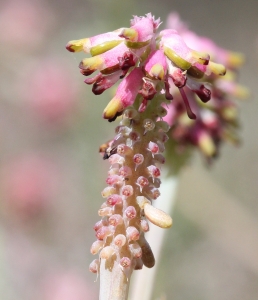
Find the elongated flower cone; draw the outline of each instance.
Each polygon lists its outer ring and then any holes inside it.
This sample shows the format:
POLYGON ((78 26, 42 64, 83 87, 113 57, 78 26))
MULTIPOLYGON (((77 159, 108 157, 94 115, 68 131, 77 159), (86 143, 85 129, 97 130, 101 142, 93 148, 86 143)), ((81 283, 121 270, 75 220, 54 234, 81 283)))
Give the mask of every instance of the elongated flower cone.
POLYGON ((93 77, 87 77, 84 83, 93 84, 93 91, 97 96, 120 80, 116 93, 104 110, 103 117, 109 121, 114 121, 121 116, 113 138, 99 147, 104 159, 108 159, 110 164, 105 187, 101 193, 104 200, 98 212, 101 219, 94 226, 97 240, 92 244, 91 253, 100 256, 90 264, 90 271, 98 274, 100 265, 105 261, 105 266, 112 268, 118 265, 128 279, 133 269, 141 269, 143 265, 150 268, 155 264, 155 259, 144 235, 149 229, 149 221, 162 228, 171 228, 172 220, 168 214, 152 206, 153 201, 157 201, 160 195, 161 174, 162 166, 165 162, 165 144, 175 143, 182 147, 195 146, 208 158, 214 157, 218 151, 218 147, 228 132, 228 125, 235 128, 237 124, 236 106, 228 99, 228 94, 236 92, 233 76, 223 81, 226 70, 221 61, 216 61, 216 49, 210 56, 206 48, 202 48, 203 40, 198 45, 198 38, 194 37, 197 44, 188 44, 178 29, 187 29, 183 25, 179 28, 166 29, 158 33, 160 19, 156 20, 150 13, 143 17, 134 17, 129 27, 125 27, 89 38, 68 42, 67 49, 72 52, 82 51, 89 53, 91 57, 83 59, 79 66, 82 75, 88 76, 97 71, 93 77))

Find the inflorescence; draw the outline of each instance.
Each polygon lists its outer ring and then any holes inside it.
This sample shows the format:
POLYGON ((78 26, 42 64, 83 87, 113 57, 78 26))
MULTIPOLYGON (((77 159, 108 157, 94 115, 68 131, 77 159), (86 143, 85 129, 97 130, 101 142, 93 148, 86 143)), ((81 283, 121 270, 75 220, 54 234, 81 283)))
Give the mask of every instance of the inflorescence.
POLYGON ((115 95, 104 110, 103 117, 111 121, 122 115, 119 126, 116 127, 116 135, 110 142, 102 145, 100 150, 103 154, 103 158, 109 160, 110 167, 106 181, 107 186, 102 192, 102 196, 105 200, 98 212, 101 220, 94 225, 97 239, 92 245, 91 254, 99 254, 99 259, 95 259, 90 266, 91 272, 98 272, 101 259, 116 261, 125 273, 130 269, 141 269, 143 265, 151 268, 155 262, 151 249, 143 234, 149 230, 148 221, 162 228, 169 228, 172 224, 171 216, 151 205, 159 196, 161 167, 165 162, 164 152, 166 143, 170 137, 182 148, 191 145, 197 146, 207 158, 215 157, 218 146, 223 139, 237 140, 234 131, 237 125, 236 107, 230 99, 230 95, 244 95, 246 90, 234 83, 234 69, 240 65, 242 59, 240 55, 219 48, 209 40, 197 36, 184 27, 179 27, 180 22, 175 22, 176 16, 171 16, 170 21, 177 28, 161 30, 158 34, 157 30, 161 23, 149 13, 143 17, 133 17, 130 28, 123 28, 88 38, 70 41, 65 48, 72 52, 84 51, 92 56, 84 59, 78 64, 82 74, 88 76, 97 71, 96 75, 85 79, 85 84, 91 84, 93 93, 99 95, 122 79, 118 86, 115 95), (223 64, 230 68, 230 72, 225 82, 219 78, 227 72, 223 64), (213 59, 222 62, 216 64, 213 59), (206 49, 212 53, 207 54, 206 49))

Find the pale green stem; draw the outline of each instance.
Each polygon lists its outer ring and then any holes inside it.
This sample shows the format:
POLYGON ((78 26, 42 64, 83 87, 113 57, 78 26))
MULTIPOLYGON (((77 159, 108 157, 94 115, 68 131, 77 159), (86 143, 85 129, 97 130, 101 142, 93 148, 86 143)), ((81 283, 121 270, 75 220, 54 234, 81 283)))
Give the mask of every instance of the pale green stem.
MULTIPOLYGON (((152 249, 156 262, 154 267, 150 269, 143 267, 143 269, 133 273, 129 299, 132 300, 148 300, 152 299, 152 294, 155 281, 155 277, 157 272, 158 266, 161 259, 161 254, 162 248, 167 231, 172 229, 162 229, 150 223, 150 231, 146 234, 146 238, 152 249)), ((162 183, 160 188, 161 196, 157 200, 153 201, 153 205, 161 209, 167 213, 171 215, 172 213, 175 202, 178 183, 178 175, 170 175, 162 179, 162 183)), ((164 170, 162 170, 162 173, 165 173, 164 170)))
POLYGON ((131 275, 133 267, 129 270, 127 274, 123 273, 121 266, 115 260, 107 265, 106 260, 101 260, 100 269, 100 289, 99 300, 128 300, 128 293, 131 275))

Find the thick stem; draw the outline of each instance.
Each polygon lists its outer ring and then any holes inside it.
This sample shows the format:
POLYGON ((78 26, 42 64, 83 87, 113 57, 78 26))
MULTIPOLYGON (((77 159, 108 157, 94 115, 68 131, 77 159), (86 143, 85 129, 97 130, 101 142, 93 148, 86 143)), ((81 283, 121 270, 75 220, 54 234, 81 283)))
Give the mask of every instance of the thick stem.
POLYGON ((106 260, 102 260, 100 266, 100 289, 99 300, 127 300, 131 274, 132 274, 132 269, 134 268, 130 268, 126 274, 123 272, 121 266, 115 260, 112 269, 107 265, 107 261, 106 260))
MULTIPOLYGON (((148 300, 152 299, 152 294, 159 262, 161 258, 162 247, 164 243, 165 237, 167 231, 158 227, 154 225, 150 224, 150 231, 146 234, 146 238, 150 245, 152 249, 156 262, 155 266, 150 269, 144 267, 142 270, 135 272, 132 278, 131 291, 130 296, 130 300, 139 300, 139 296, 141 300, 148 300)), ((176 194, 178 183, 178 175, 171 175, 167 177, 162 179, 162 184, 160 188, 161 196, 158 202, 154 202, 154 206, 156 206, 171 215, 172 213, 176 198, 176 194)))

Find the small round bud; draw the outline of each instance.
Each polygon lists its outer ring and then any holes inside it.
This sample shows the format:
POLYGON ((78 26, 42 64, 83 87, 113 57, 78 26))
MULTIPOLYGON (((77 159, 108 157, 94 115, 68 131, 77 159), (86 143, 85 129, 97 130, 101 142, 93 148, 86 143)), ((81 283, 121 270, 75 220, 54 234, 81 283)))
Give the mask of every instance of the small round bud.
POLYGON ((112 187, 106 187, 101 193, 102 197, 105 198, 109 197, 111 195, 116 193, 116 188, 112 187))
POLYGON ((144 187, 149 185, 149 182, 147 178, 143 176, 142 176, 138 177, 138 178, 136 182, 136 184, 140 187, 140 191, 142 192, 142 188, 144 188, 144 187))
POLYGON ((126 197, 129 197, 133 195, 133 187, 130 185, 126 185, 122 187, 121 190, 121 194, 126 197))
POLYGON ((112 168, 108 171, 108 176, 117 175, 119 174, 119 168, 114 168, 110 167, 112 168))
POLYGON ((148 220, 142 219, 141 218, 140 225, 143 232, 148 232, 149 230, 149 225, 147 221, 148 220))
POLYGON ((147 167, 149 173, 151 177, 156 178, 154 177, 158 177, 160 176, 160 172, 159 168, 155 167, 157 166, 151 165, 147 167))
POLYGON ((127 257, 123 257, 122 259, 121 257, 120 264, 123 268, 129 268, 131 265, 131 260, 127 257))
POLYGON ((126 235, 130 242, 131 241, 135 241, 139 239, 140 235, 139 231, 133 226, 129 226, 126 230, 126 235))
POLYGON ((159 153, 159 148, 158 144, 155 143, 150 141, 148 145, 148 150, 151 151, 152 154, 156 154, 159 153))
POLYGON ((96 236, 98 240, 104 240, 107 236, 111 234, 111 231, 109 227, 107 226, 102 226, 104 227, 99 228, 96 233, 96 236))
POLYGON ((152 188, 147 192, 151 199, 155 200, 160 196, 160 192, 158 188, 152 188))
POLYGON ((122 224, 123 223, 123 219, 121 215, 119 214, 115 214, 109 217, 109 224, 115 227, 122 224))
POLYGON ((128 146, 124 144, 119 144, 121 145, 117 146, 117 153, 120 155, 127 155, 131 153, 132 151, 132 149, 128 146))
POLYGON ((156 123, 156 127, 163 131, 164 132, 168 132, 170 128, 170 127, 167 122, 163 121, 157 121, 156 123))
POLYGON ((119 171, 119 175, 123 177, 128 177, 132 175, 132 171, 130 167, 126 166, 124 166, 120 168, 119 171))
POLYGON ((123 165, 125 161, 124 157, 123 157, 120 155, 116 153, 117 154, 114 154, 109 157, 109 161, 111 165, 115 164, 119 164, 123 165))
POLYGON ((139 115, 139 114, 136 109, 132 108, 127 108, 129 109, 126 109, 123 115, 127 118, 129 119, 133 119, 138 117, 139 115))
POLYGON ((106 183, 111 186, 121 186, 123 183, 123 179, 118 175, 109 175, 107 179, 106 178, 106 183))
POLYGON ((144 156, 141 154, 135 154, 133 158, 134 163, 137 165, 138 165, 142 164, 144 160, 144 156))
POLYGON ((160 106, 155 110, 157 111, 155 111, 160 118, 165 117, 167 115, 167 111, 164 107, 160 106))
POLYGON ((99 221, 95 224, 93 228, 94 228, 95 231, 97 231, 102 227, 105 225, 103 224, 102 220, 99 221))
POLYGON ((140 246, 136 243, 132 243, 134 244, 130 244, 129 247, 130 251, 132 254, 134 258, 140 258, 142 255, 142 250, 140 246))
POLYGON ((122 204, 122 197, 120 195, 116 194, 113 194, 108 197, 106 202, 108 203, 106 204, 113 205, 111 206, 122 204))
POLYGON ((98 210, 98 215, 102 217, 105 216, 111 216, 113 212, 113 208, 109 207, 105 207, 98 210))
POLYGON ((163 143, 167 142, 169 138, 167 134, 165 132, 161 131, 157 133, 157 139, 163 143))
POLYGON ((115 130, 116 133, 121 135, 124 136, 128 136, 131 131, 132 130, 128 127, 123 125, 121 126, 117 126, 115 130))
POLYGON ((138 133, 134 131, 133 131, 129 134, 129 138, 134 142, 139 141, 140 140, 140 136, 139 133, 138 133))
POLYGON ((99 271, 99 269, 100 263, 98 259, 93 260, 90 264, 89 267, 90 272, 94 273, 98 273, 99 271))
POLYGON ((125 209, 124 214, 128 219, 132 219, 135 218, 137 213, 136 214, 136 210, 133 206, 129 206, 125 209))
POLYGON ((126 239, 125 235, 121 234, 118 234, 114 239, 114 244, 119 248, 120 248, 125 245, 126 241, 126 239))
POLYGON ((96 254, 98 253, 100 249, 104 246, 104 241, 98 240, 94 242, 93 243, 90 249, 91 254, 95 255, 96 254))
POLYGON ((100 253, 100 258, 103 259, 109 259, 115 252, 114 248, 111 246, 107 246, 103 248, 100 253))
POLYGON ((148 131, 150 131, 154 129, 155 128, 155 124, 153 120, 149 119, 145 119, 144 121, 143 119, 143 126, 145 129, 145 133, 148 131))

